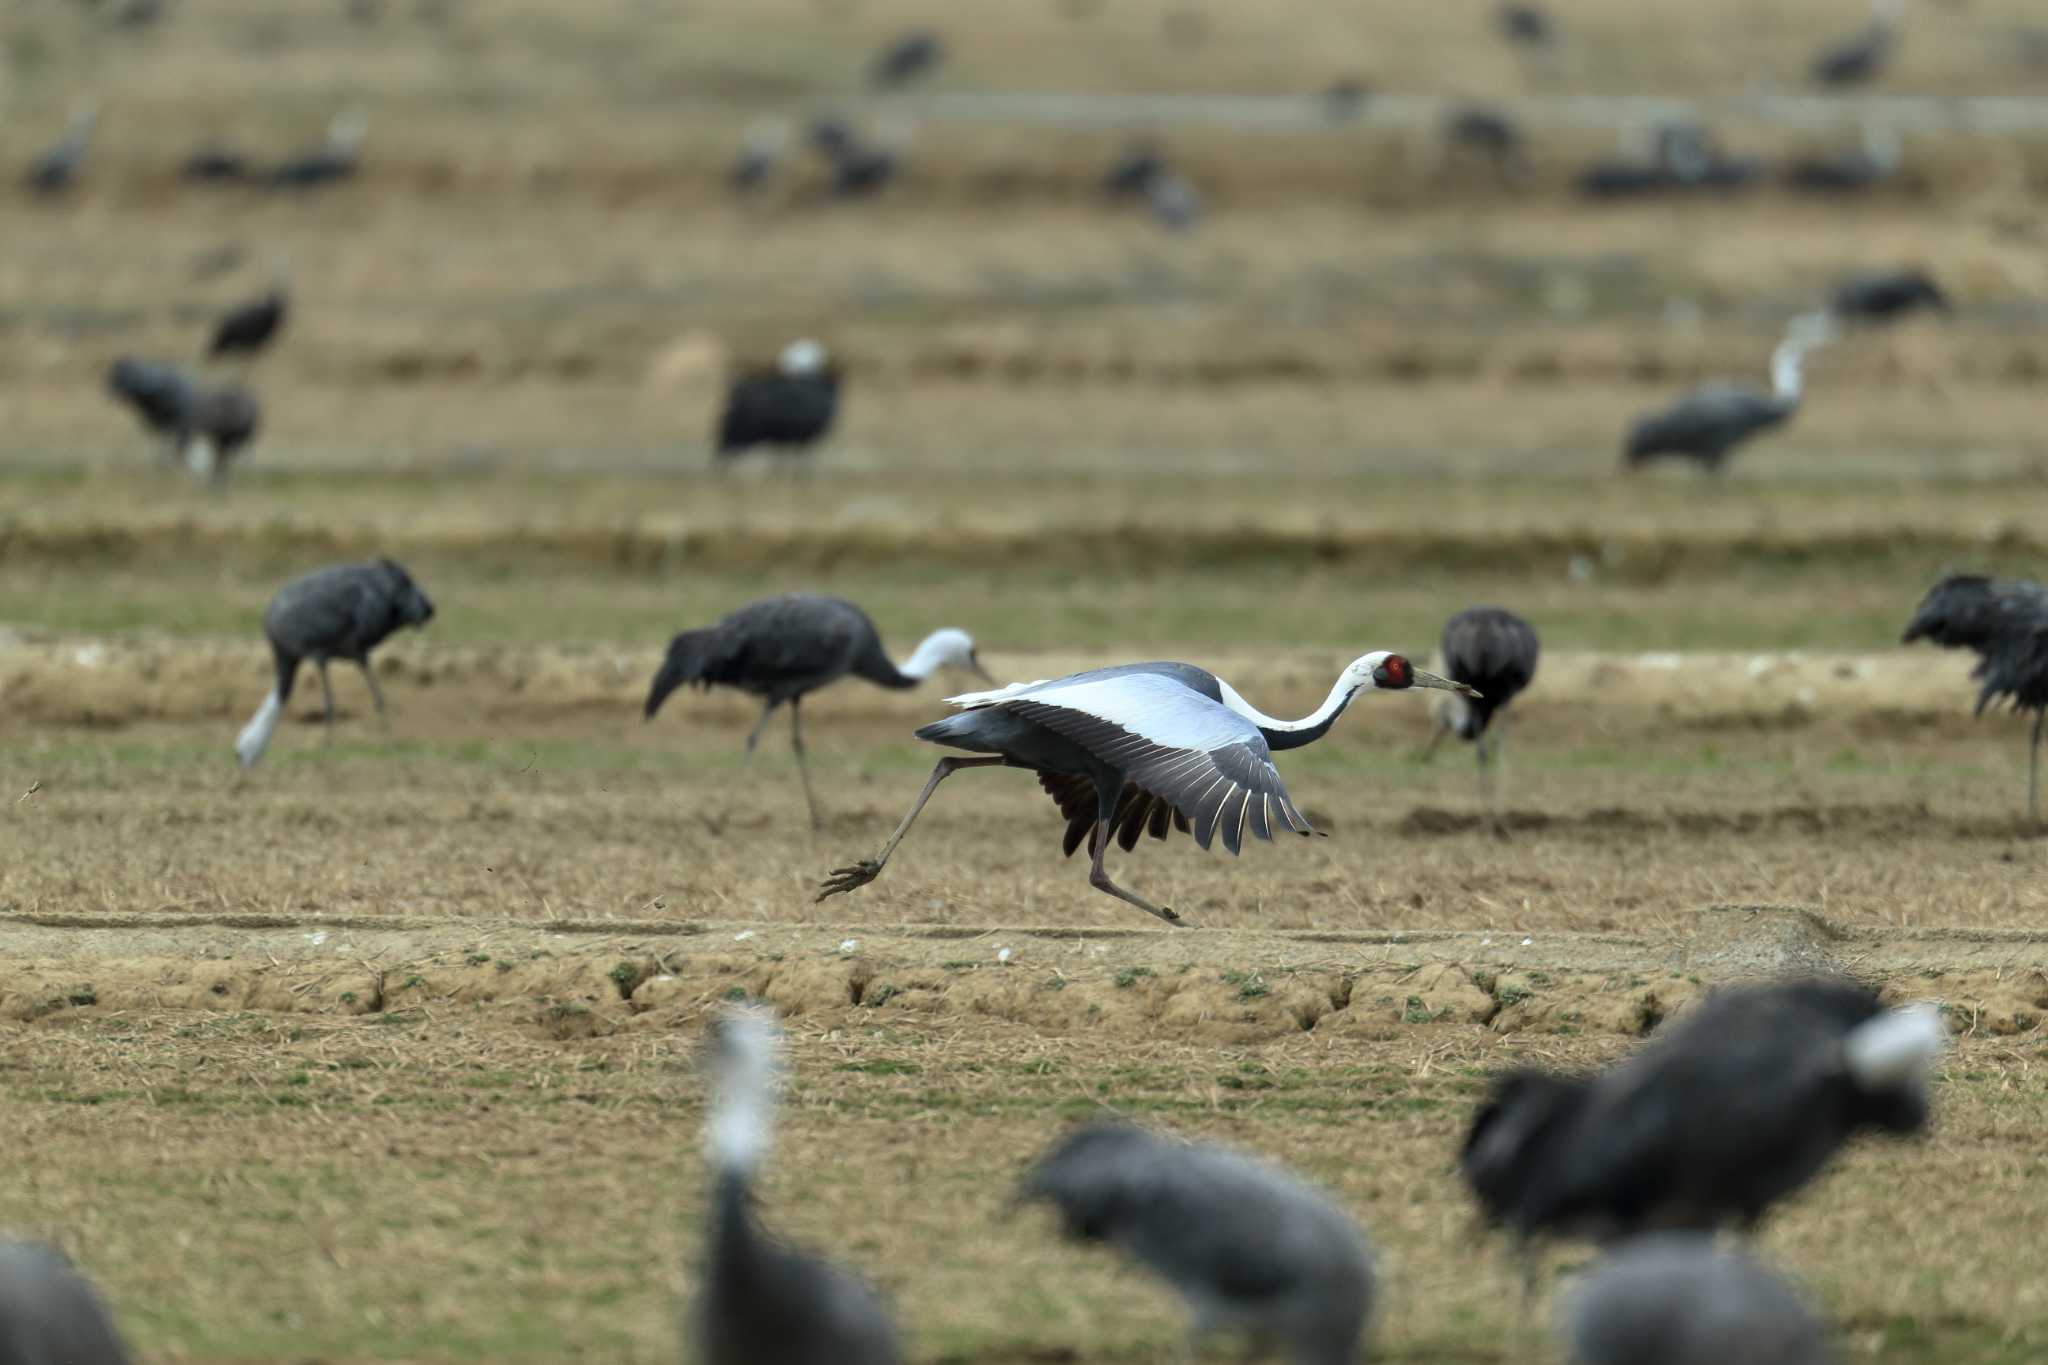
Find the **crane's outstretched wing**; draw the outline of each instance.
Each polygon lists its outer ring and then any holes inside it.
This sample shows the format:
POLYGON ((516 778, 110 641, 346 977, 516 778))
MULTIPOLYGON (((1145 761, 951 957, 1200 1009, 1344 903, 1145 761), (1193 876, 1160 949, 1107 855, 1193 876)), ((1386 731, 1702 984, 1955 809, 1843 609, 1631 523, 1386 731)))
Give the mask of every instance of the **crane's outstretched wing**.
MULTIPOLYGON (((1263 736, 1249 720, 1169 677, 1144 672, 1120 672, 1106 677, 1085 675, 956 701, 1002 709, 1060 734, 1125 774, 1129 787, 1168 806, 1190 828, 1198 844, 1206 850, 1220 829, 1226 850, 1238 854, 1247 827, 1257 837, 1270 840, 1276 827, 1307 835, 1314 830, 1290 800, 1263 736)), ((1148 823, 1163 837, 1165 815, 1126 791, 1113 825, 1128 848, 1148 823)), ((1075 845, 1070 816, 1068 852, 1075 845)))

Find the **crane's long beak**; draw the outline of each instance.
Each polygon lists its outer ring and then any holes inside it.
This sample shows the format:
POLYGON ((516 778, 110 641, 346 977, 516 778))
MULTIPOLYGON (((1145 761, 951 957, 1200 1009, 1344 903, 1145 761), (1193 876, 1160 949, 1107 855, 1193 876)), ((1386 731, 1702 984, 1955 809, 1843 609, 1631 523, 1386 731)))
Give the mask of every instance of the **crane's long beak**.
POLYGON ((982 666, 977 657, 970 657, 965 669, 993 688, 999 685, 996 679, 982 666))
POLYGON ((1482 694, 1468 684, 1457 682, 1421 669, 1412 669, 1412 686, 1418 688, 1431 688, 1453 692, 1469 698, 1480 698, 1482 694))

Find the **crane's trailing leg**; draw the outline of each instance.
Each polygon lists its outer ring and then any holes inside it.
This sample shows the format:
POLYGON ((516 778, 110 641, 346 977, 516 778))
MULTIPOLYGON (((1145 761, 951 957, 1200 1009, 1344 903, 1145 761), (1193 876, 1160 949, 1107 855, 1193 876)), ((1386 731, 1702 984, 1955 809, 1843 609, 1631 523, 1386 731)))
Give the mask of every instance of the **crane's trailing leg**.
POLYGON ((335 707, 330 678, 328 661, 324 657, 318 660, 318 670, 323 692, 324 704, 324 719, 323 744, 332 744, 335 715, 335 707))
POLYGON ((746 739, 743 754, 743 766, 749 766, 760 737, 767 725, 776 705, 776 701, 770 700, 765 705, 759 720, 746 739))
POLYGON ((802 782, 812 828, 816 830, 823 828, 823 821, 808 772, 806 754, 801 733, 800 698, 793 698, 790 704, 792 723, 791 734, 792 746, 802 782))
POLYGON ((372 697, 374 709, 380 720, 388 728, 388 714, 385 699, 371 666, 366 657, 358 661, 358 665, 363 675, 372 697))
POLYGON ((849 892, 874 880, 881 872, 886 863, 940 783, 954 772, 966 768, 1004 765, 1010 761, 1000 756, 967 758, 946 757, 937 763, 925 787, 908 813, 877 855, 834 870, 829 878, 823 883, 816 900, 821 901, 831 895, 849 892))

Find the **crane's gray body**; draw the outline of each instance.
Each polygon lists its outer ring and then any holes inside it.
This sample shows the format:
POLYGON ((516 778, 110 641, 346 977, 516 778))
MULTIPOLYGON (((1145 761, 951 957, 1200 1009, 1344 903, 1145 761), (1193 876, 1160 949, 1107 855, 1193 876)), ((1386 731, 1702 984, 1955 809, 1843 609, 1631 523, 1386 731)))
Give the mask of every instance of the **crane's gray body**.
POLYGON ((1797 398, 1780 398, 1756 386, 1735 382, 1717 381, 1698 387, 1664 410, 1639 419, 1631 431, 1624 456, 1631 465, 1668 454, 1691 458, 1716 471, 1730 452, 1749 439, 1784 422, 1797 410, 1797 398))
POLYGON ((1482 606, 1457 613, 1445 625, 1440 646, 1446 676, 1475 687, 1481 696, 1470 699, 1454 694, 1445 694, 1454 701, 1455 730, 1461 740, 1478 741, 1486 732, 1493 717, 1532 682, 1541 648, 1535 629, 1524 619, 1500 607, 1482 606))
POLYGON ((1357 1225, 1324 1195, 1272 1165, 1224 1148, 1178 1142, 1134 1126, 1112 1122, 1084 1126, 1053 1146, 1022 1179, 1018 1199, 1047 1201, 1059 1210, 1068 1235, 1113 1246, 1169 1282, 1189 1308, 1196 1337, 1229 1331, 1284 1346, 1293 1365, 1347 1365, 1356 1360, 1374 1308, 1376 1285, 1372 1254, 1357 1225))
POLYGON ((89 1282, 58 1252, 39 1243, 0 1240, 0 1365, 126 1365, 130 1357, 103 1303, 89 1282))
POLYGON ((788 703, 851 674, 888 689, 909 689, 919 681, 902 673, 888 657, 872 620, 854 603, 826 595, 792 594, 764 599, 739 608, 712 626, 675 635, 652 685, 644 710, 651 717, 670 693, 682 685, 732 687, 763 699, 771 706, 788 703))
POLYGON ((111 364, 107 379, 109 390, 134 410, 146 429, 168 440, 170 453, 185 460, 194 475, 218 481, 224 478, 229 461, 257 435, 262 411, 254 393, 239 383, 206 384, 173 364, 122 357, 111 364))
POLYGON ((270 291, 260 298, 235 307, 223 316, 217 325, 209 346, 209 354, 216 357, 231 354, 254 355, 269 345, 283 326, 289 309, 288 296, 281 287, 270 291))
POLYGON ((893 1365, 901 1358, 895 1333, 886 1310, 866 1284, 821 1259, 781 1245, 760 1227, 752 1212, 748 1181, 728 1172, 718 1177, 704 1280, 691 1317, 702 1365, 893 1365))
POLYGON ((1950 302, 1937 283, 1922 270, 1908 268, 1855 274, 1842 281, 1831 296, 1829 309, 1837 318, 1875 323, 1890 322, 1916 309, 1923 308, 1944 314, 1950 311, 1950 302))
POLYGON ((1557 1327, 1573 1365, 1808 1365, 1831 1365, 1835 1359, 1826 1325, 1791 1286, 1750 1255, 1732 1248, 1717 1248, 1711 1235, 1679 1232, 1650 1234, 1619 1243, 1567 1290, 1560 1302, 1557 1327))

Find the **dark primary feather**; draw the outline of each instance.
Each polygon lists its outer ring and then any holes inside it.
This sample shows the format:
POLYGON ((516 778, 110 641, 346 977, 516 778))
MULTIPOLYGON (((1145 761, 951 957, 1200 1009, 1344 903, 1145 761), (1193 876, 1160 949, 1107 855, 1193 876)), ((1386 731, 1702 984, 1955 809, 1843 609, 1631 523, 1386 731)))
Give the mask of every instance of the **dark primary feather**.
POLYGON ((0 1361, 8 1365, 126 1365, 130 1357, 104 1305, 90 1283, 59 1253, 44 1245, 20 1241, 0 1241, 0 1361))
POLYGON ((297 665, 303 659, 365 662, 370 652, 401 627, 423 625, 434 616, 434 606, 401 564, 387 558, 371 562, 330 566, 294 579, 278 591, 266 610, 263 625, 277 663, 280 700, 288 700, 297 665))
POLYGON ((675 635, 653 681, 643 711, 650 718, 670 693, 682 685, 734 687, 778 704, 792 700, 850 673, 887 688, 898 689, 915 685, 888 658, 872 620, 860 608, 842 599, 821 595, 793 594, 768 598, 743 606, 712 626, 675 635))
POLYGON ((1554 1077, 1523 1069, 1498 1078, 1469 1131, 1460 1167, 1489 1219, 1523 1235, 1585 1235, 1603 1239, 1664 1226, 1702 1229, 1756 1222, 1770 1206, 1810 1181, 1842 1145, 1866 1128, 1906 1135, 1925 1127, 1928 1101, 1918 1078, 1874 1091, 1860 1086, 1844 1066, 1843 1043, 1853 1030, 1883 1013, 1875 994, 1845 981, 1803 981, 1733 989, 1716 995, 1659 1033, 1639 1054, 1594 1078, 1554 1077))
POLYGON ((1632 465, 1660 455, 1675 455, 1691 458, 1716 469, 1731 450, 1753 436, 1786 420, 1796 408, 1796 403, 1779 399, 1759 388, 1744 384, 1717 382, 1694 389, 1667 408, 1639 419, 1629 432, 1624 459, 1632 465))
POLYGON ((1915 268, 1857 274, 1845 280, 1836 288, 1829 307, 1838 317, 1877 322, 1890 321, 1918 307, 1926 307, 1938 312, 1949 312, 1947 296, 1926 273, 1915 268))
POLYGON ((732 383, 720 421, 715 451, 717 457, 729 457, 759 445, 801 448, 814 444, 829 432, 836 414, 840 381, 837 371, 829 368, 815 373, 787 374, 775 369, 746 374, 732 383))
POLYGON ((1458 732, 1461 739, 1474 740, 1485 732, 1493 716, 1531 683, 1541 649, 1534 628, 1525 620, 1501 607, 1481 606, 1462 611, 1446 622, 1441 643, 1446 675, 1454 680, 1471 685, 1481 694, 1476 698, 1459 698, 1463 707, 1458 732))
POLYGON ((1105 1122, 1082 1126, 1049 1148, 1019 1182, 1018 1200, 1047 1202, 1056 1207, 1068 1236, 1113 1246, 1172 1284, 1194 1314, 1196 1332, 1234 1330, 1285 1342, 1296 1365, 1346 1365, 1355 1359, 1373 1309, 1376 1288, 1370 1248, 1352 1220, 1333 1202, 1277 1167, 1214 1145, 1182 1143, 1128 1124, 1105 1122))
POLYGON ((1975 710, 1980 714, 1994 701, 2007 698, 2016 709, 2048 709, 2048 588, 2027 580, 1995 580, 1981 575, 1949 575, 1933 585, 1902 633, 1903 644, 1925 639, 1945 648, 1966 648, 1979 655, 1972 676, 1982 684, 1975 710))
POLYGON ((209 355, 218 356, 234 353, 253 353, 261 351, 277 334, 286 317, 288 305, 287 297, 282 290, 272 290, 261 298, 235 307, 222 317, 215 330, 209 348, 209 355))
POLYGON ((1665 1232, 1631 1238, 1615 1246, 1565 1292, 1561 1305, 1559 1330, 1574 1365, 1823 1365, 1835 1360, 1826 1325, 1788 1284, 1744 1250, 1719 1247, 1711 1236, 1692 1232, 1665 1232))

